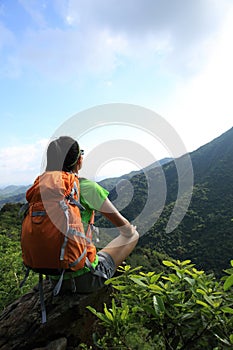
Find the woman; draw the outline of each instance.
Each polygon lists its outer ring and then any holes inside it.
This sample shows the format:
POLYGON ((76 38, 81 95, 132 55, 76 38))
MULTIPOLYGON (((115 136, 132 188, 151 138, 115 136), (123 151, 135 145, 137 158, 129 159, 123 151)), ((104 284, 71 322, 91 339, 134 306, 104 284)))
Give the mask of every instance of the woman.
MULTIPOLYGON (((132 251, 138 242, 139 236, 135 226, 131 225, 127 219, 121 215, 108 198, 108 191, 95 182, 85 179, 81 179, 80 183, 80 198, 81 204, 85 209, 81 214, 83 223, 88 223, 94 210, 98 211, 104 215, 107 219, 119 229, 119 235, 97 253, 96 260, 99 263, 88 264, 88 268, 84 267, 81 271, 65 273, 62 288, 63 290, 70 289, 70 280, 76 283, 74 288, 76 292, 83 293, 91 292, 103 286, 105 281, 113 276, 117 267, 123 262, 132 251)), ((50 143, 47 152, 47 164, 46 171, 59 171, 78 174, 83 164, 83 152, 80 148, 78 142, 72 138, 67 136, 62 136, 50 143)), ((90 246, 93 252, 93 243, 90 246)), ((52 280, 58 278, 51 276, 52 280)))

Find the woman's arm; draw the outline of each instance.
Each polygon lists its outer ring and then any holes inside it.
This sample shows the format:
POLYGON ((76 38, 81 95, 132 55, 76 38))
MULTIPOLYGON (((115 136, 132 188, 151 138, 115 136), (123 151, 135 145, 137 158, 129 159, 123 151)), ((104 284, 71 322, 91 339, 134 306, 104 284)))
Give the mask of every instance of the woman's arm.
POLYGON ((130 223, 117 209, 111 202, 107 197, 100 208, 100 212, 117 227, 119 228, 121 234, 126 237, 130 237, 135 234, 136 227, 130 224, 130 223))

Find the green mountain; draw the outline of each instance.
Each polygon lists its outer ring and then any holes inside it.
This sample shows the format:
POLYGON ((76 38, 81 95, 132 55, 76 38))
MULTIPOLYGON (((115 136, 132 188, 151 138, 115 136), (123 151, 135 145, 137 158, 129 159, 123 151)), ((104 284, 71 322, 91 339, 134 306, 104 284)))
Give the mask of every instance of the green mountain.
POLYGON ((109 191, 115 190, 114 189, 115 187, 120 181, 129 180, 133 177, 139 175, 139 174, 143 175, 143 174, 148 172, 151 169, 155 169, 153 168, 159 167, 168 163, 173 159, 171 158, 168 157, 164 158, 151 164, 143 169, 138 171, 133 171, 127 174, 125 174, 119 177, 107 178, 99 182, 99 184, 105 188, 109 191))
MULTIPOLYGON (((4 188, 0 188, 0 209, 4 204, 9 203, 22 203, 26 201, 25 195, 27 190, 31 185, 22 186, 10 185, 4 188)), ((164 158, 150 165, 146 168, 142 170, 138 171, 133 171, 128 174, 125 174, 120 177, 116 177, 102 180, 100 183, 102 186, 111 191, 121 179, 129 179, 136 175, 137 174, 141 173, 145 170, 146 171, 157 166, 162 165, 167 163, 172 159, 170 158, 164 158)))
MULTIPOLYGON (((138 174, 130 179, 130 183, 122 183, 119 190, 112 190, 110 196, 120 208, 122 204, 130 196, 130 203, 121 211, 132 221, 139 218, 144 223, 140 227, 139 233, 148 222, 155 222, 150 228, 140 239, 138 247, 134 254, 137 264, 140 259, 138 255, 145 256, 145 250, 151 263, 153 266, 153 254, 155 250, 180 260, 191 259, 199 268, 203 268, 207 271, 213 271, 218 276, 233 257, 233 127, 225 133, 190 154, 194 177, 194 183, 190 205, 182 221, 172 232, 166 232, 168 221, 175 204, 180 183, 177 173, 177 163, 182 170, 181 177, 185 182, 187 171, 187 155, 172 161, 160 168, 156 167, 143 174, 138 174), (139 215, 148 202, 148 192, 151 198, 145 217, 139 215), (164 205, 164 182, 166 186, 166 196, 164 205)), ((188 194, 184 191, 181 197, 180 206, 182 210, 182 202, 188 194)))
POLYGON ((0 199, 5 198, 23 193, 27 190, 29 186, 25 186, 21 185, 20 186, 14 185, 10 185, 4 188, 0 188, 0 199))
POLYGON ((10 203, 25 202, 25 194, 27 190, 30 186, 21 186, 11 185, 4 188, 0 188, 0 208, 6 203, 10 203))

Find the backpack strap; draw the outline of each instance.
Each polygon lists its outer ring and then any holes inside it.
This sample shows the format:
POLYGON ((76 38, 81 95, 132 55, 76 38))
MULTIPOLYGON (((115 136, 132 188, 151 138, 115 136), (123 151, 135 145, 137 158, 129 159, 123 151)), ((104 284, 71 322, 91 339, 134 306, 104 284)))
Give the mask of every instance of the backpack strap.
POLYGON ((60 205, 63 211, 66 218, 66 232, 64 236, 64 241, 61 248, 60 255, 60 260, 63 261, 64 259, 65 250, 68 240, 69 224, 69 217, 68 206, 65 202, 65 200, 61 200, 60 203, 60 205))
POLYGON ((20 284, 20 288, 22 288, 26 281, 29 275, 31 269, 28 267, 27 267, 24 278, 23 279, 20 284))
MULTIPOLYGON (((61 248, 60 255, 60 260, 64 260, 65 249, 68 241, 68 235, 71 230, 70 231, 69 224, 69 215, 68 206, 64 199, 60 201, 60 205, 63 211, 66 218, 67 227, 66 228, 66 232, 64 236, 64 241, 61 248)), ((85 208, 80 204, 79 199, 79 194, 77 184, 74 180, 74 184, 70 194, 69 195, 65 197, 69 202, 70 204, 74 204, 75 205, 81 210, 85 210, 85 208), (78 197, 78 200, 75 200, 74 195, 76 193, 78 197)), ((53 291, 53 295, 56 296, 59 294, 62 284, 65 271, 65 269, 63 269, 59 279, 53 291)), ((69 265, 72 267, 79 263, 82 260, 86 253, 86 249, 85 248, 83 252, 81 255, 76 261, 69 265)), ((72 290, 74 290, 74 286, 73 285, 72 290)))
POLYGON ((59 294, 62 284, 65 271, 65 269, 63 269, 59 279, 55 287, 54 288, 53 292, 53 296, 57 296, 59 294))
POLYGON ((76 291, 76 286, 74 277, 72 277, 70 281, 71 281, 71 289, 72 293, 75 293, 76 291))
MULTIPOLYGON (((43 285, 43 277, 42 273, 39 273, 39 281, 38 285, 40 300, 41 309, 42 319, 42 324, 43 324, 47 322, 46 309, 44 300, 43 285)), ((25 273, 24 279, 22 280, 20 284, 20 288, 22 288, 26 281, 28 277, 31 270, 28 266, 27 269, 25 273)))
POLYGON ((82 211, 86 209, 81 205, 79 198, 80 197, 79 194, 78 186, 76 182, 77 181, 74 181, 73 186, 73 187, 70 193, 66 198, 70 203, 71 204, 75 205, 82 211), (76 193, 78 200, 75 199, 74 196, 76 193))
POLYGON ((86 238, 90 240, 91 241, 96 241, 94 242, 99 243, 100 239, 99 238, 99 228, 94 225, 95 217, 95 212, 93 209, 92 214, 90 220, 89 220, 86 232, 86 238))
POLYGON ((46 309, 44 300, 43 285, 43 276, 40 272, 39 277, 39 288, 40 302, 41 306, 42 322, 41 320, 42 324, 43 324, 47 322, 46 309))
POLYGON ((92 214, 90 220, 89 220, 86 232, 86 237, 90 239, 91 241, 92 239, 92 234, 94 230, 94 223, 95 213, 93 209, 92 214))
MULTIPOLYGON (((66 232, 64 236, 64 241, 61 248, 60 255, 60 259, 61 261, 64 260, 65 249, 68 241, 69 223, 69 218, 68 205, 66 204, 64 199, 60 201, 60 205, 63 211, 66 218, 66 232)), ((65 269, 63 269, 61 273, 60 277, 53 291, 53 295, 56 296, 59 294, 62 285, 65 269)))

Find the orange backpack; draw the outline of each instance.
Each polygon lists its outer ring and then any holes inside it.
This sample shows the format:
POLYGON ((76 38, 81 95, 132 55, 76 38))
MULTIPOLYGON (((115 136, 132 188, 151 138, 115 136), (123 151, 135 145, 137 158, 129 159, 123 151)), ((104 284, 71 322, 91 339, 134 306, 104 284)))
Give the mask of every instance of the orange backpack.
POLYGON ((69 271, 76 271, 82 269, 85 265, 89 266, 95 261, 96 255, 96 249, 90 238, 85 234, 81 218, 80 210, 84 209, 79 202, 79 180, 76 174, 60 171, 50 171, 44 173, 36 179, 33 185, 26 193, 26 198, 29 206, 22 223, 21 242, 22 254, 24 265, 28 268, 25 276, 25 280, 29 273, 30 269, 40 274, 40 281, 42 281, 42 274, 51 275, 59 275, 61 276, 54 290, 54 295, 58 294, 62 283, 64 272, 69 271))
POLYGON ((86 258, 92 263, 95 259, 96 253, 95 247, 85 235, 80 213, 81 205, 79 202, 79 184, 78 177, 74 174, 56 171, 46 172, 37 178, 33 186, 26 192, 26 198, 29 204, 29 210, 22 223, 21 245, 24 264, 34 270, 43 272, 50 271, 50 274, 57 274, 63 269, 75 271, 84 267, 86 258))

